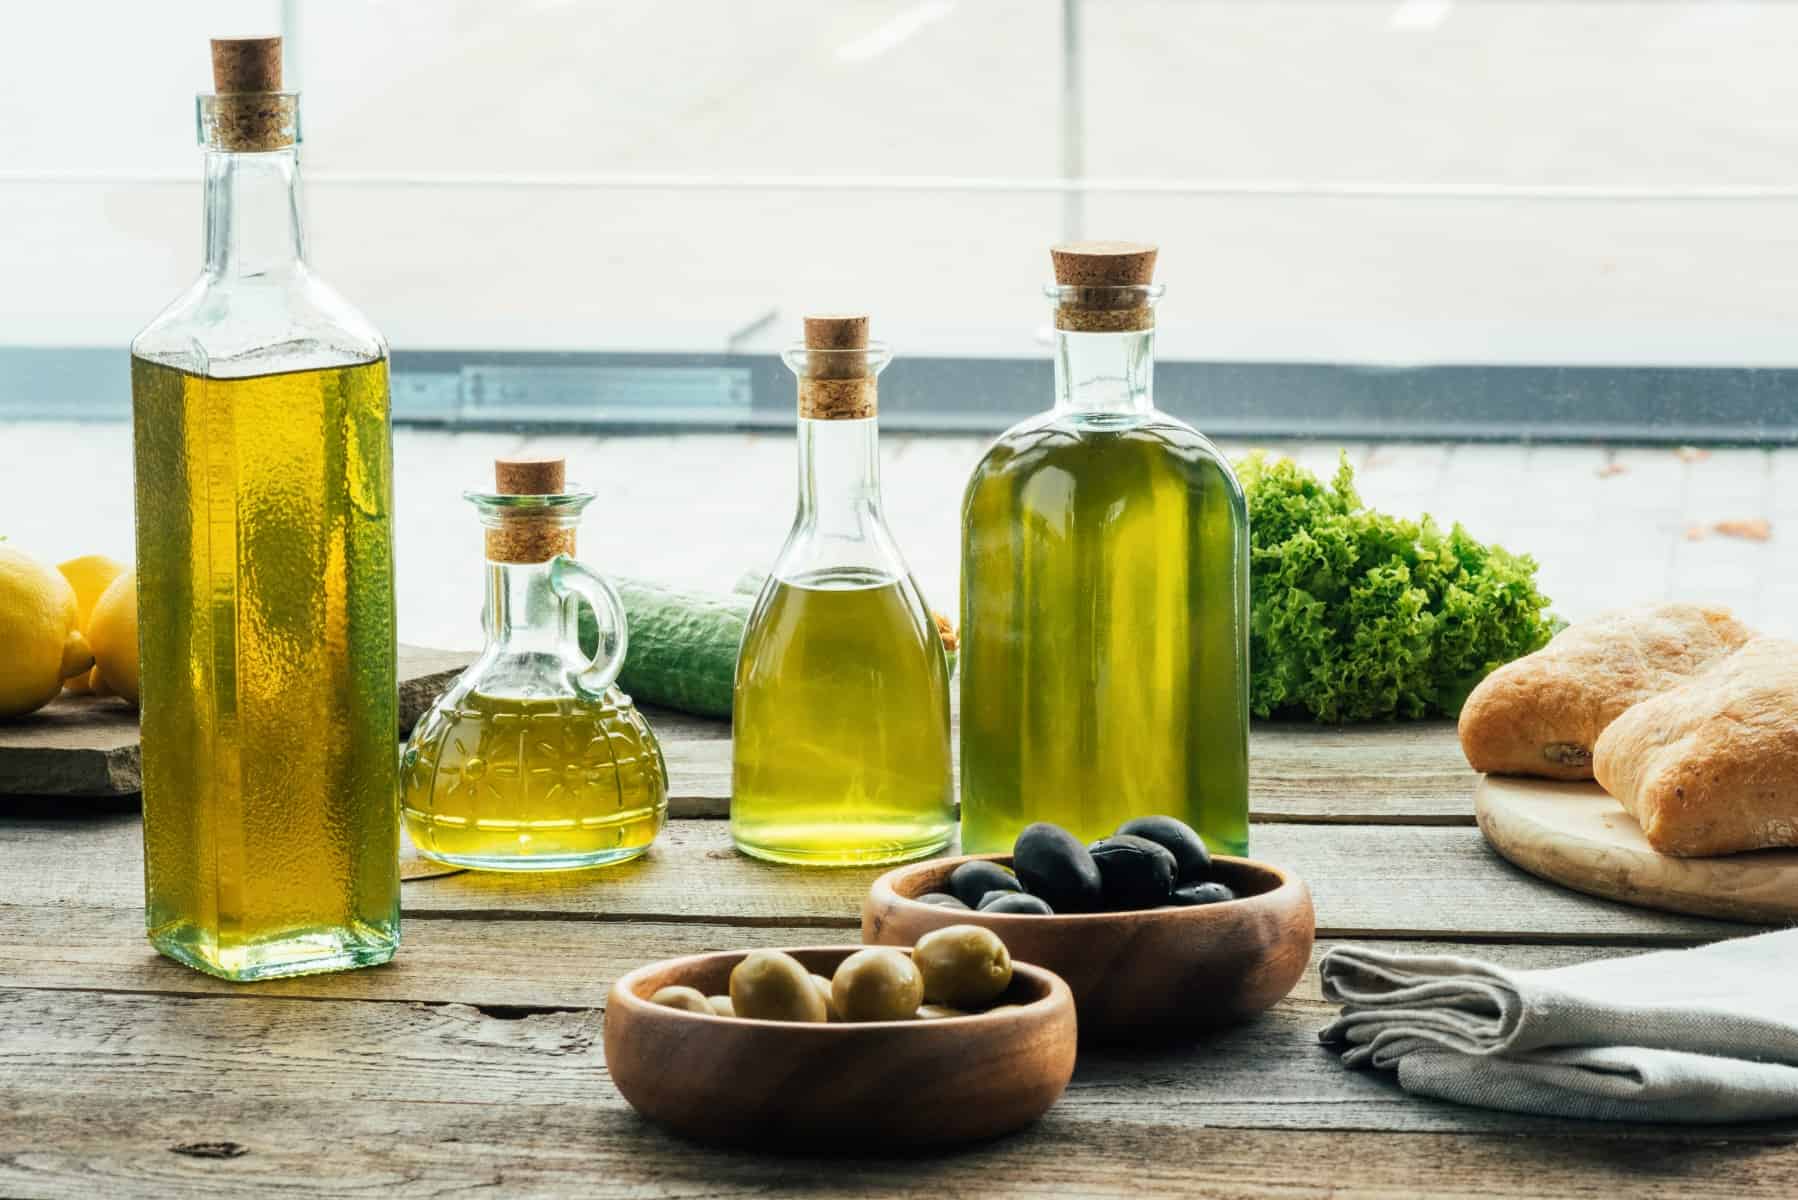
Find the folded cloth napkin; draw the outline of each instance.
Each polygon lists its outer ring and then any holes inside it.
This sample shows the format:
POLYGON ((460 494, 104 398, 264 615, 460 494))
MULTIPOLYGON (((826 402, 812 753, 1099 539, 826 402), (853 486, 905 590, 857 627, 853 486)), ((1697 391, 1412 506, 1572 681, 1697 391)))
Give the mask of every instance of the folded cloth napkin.
POLYGON ((1566 1117, 1710 1124, 1798 1116, 1798 928, 1697 948, 1601 960, 1552 969, 1512 970, 1457 956, 1393 954, 1358 945, 1333 949, 1320 962, 1324 996, 1344 1004, 1340 1017, 1319 1033, 1327 1044, 1346 1044, 1343 1063, 1397 1070, 1400 1085, 1411 1092, 1477 1106, 1566 1117))

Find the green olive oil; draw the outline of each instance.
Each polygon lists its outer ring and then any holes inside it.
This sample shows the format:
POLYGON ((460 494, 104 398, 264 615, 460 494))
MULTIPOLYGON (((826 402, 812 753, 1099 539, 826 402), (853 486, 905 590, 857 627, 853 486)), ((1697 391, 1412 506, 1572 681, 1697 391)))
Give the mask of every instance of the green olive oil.
POLYGON ((1031 821, 1052 821, 1092 841, 1131 817, 1162 812, 1188 822, 1216 852, 1242 853, 1247 845, 1246 632, 1232 598, 1245 588, 1242 559, 1246 527, 1239 489, 1199 435, 1170 420, 1111 430, 1076 430, 1049 420, 1006 435, 979 466, 966 496, 962 649, 963 843, 966 853, 1002 852, 1031 821))
POLYGON ((607 864, 635 857, 647 849, 665 822, 667 798, 666 770, 658 744, 629 698, 612 688, 603 704, 569 697, 525 697, 485 694, 477 689, 456 693, 430 711, 402 761, 401 808, 412 839, 422 853, 439 861, 489 870, 538 870, 607 864))
POLYGON ((938 633, 910 580, 845 569, 770 582, 749 620, 736 676, 731 824, 734 838, 744 852, 770 860, 815 865, 871 864, 915 858, 941 850, 955 834, 947 666, 938 633))
POLYGON ((149 937, 158 950, 197 969, 231 979, 256 979, 384 962, 397 946, 399 910, 394 609, 388 371, 386 361, 230 379, 207 378, 133 357, 146 885, 149 937))
POLYGON ((965 853, 1003 852, 1032 821, 1053 821, 1086 841, 1105 836, 1130 817, 1163 813, 1186 821, 1218 852, 1243 854, 1248 843, 1248 526, 1242 491, 1227 463, 1203 435, 1152 406, 1154 249, 1115 242, 1056 248, 1056 408, 1003 434, 974 471, 963 506, 961 697, 962 842, 965 853))

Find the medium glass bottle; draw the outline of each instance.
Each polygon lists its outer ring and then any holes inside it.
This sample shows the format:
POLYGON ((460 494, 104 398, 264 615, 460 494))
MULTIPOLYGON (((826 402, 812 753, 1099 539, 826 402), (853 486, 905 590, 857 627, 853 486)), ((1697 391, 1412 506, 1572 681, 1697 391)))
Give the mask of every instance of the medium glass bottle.
POLYGON ((947 660, 936 626, 882 516, 878 469, 876 377, 891 358, 885 346, 869 342, 867 317, 807 317, 804 340, 783 357, 799 378, 799 496, 796 520, 748 619, 737 662, 733 712, 732 834, 739 849, 759 858, 807 866, 893 863, 934 853, 949 844, 955 832, 947 660))
POLYGON ((1128 243, 1083 243, 1055 248, 1056 407, 1005 432, 976 466, 963 505, 961 696, 962 843, 966 853, 1007 851, 1021 828, 1037 820, 1058 823, 1086 841, 1106 835, 1131 816, 1168 813, 1195 827, 1214 851, 1237 854, 1247 851, 1248 631, 1248 527, 1243 492, 1227 462, 1203 435, 1153 405, 1154 247, 1128 243))
POLYGON ((629 645, 622 602, 603 577, 573 558, 576 525, 595 493, 565 486, 563 459, 498 459, 496 493, 467 492, 485 528, 485 650, 418 723, 402 758, 402 808, 412 840, 423 856, 455 865, 483 870, 536 871, 602 866, 636 858, 647 849, 667 819, 667 772, 658 741, 629 697, 613 686, 629 645), (579 603, 590 605, 605 636, 592 660, 579 649, 579 603))
POLYGON ((132 342, 147 927, 152 945, 179 962, 228 979, 247 980, 369 965, 391 959, 399 940, 395 629, 387 346, 372 326, 318 279, 304 261, 299 202, 297 95, 281 91, 279 38, 212 42, 216 94, 198 98, 205 167, 205 267, 199 279, 132 342))

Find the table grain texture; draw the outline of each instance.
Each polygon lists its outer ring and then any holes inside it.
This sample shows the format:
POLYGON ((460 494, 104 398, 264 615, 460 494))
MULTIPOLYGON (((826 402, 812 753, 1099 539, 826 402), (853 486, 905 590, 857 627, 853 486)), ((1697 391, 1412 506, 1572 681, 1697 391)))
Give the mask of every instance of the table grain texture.
MULTIPOLYGON (((1067 1094, 1036 1127, 986 1145, 926 1158, 801 1157, 714 1150, 670 1135, 636 1117, 608 1079, 600 1035, 610 981, 645 960, 715 949, 855 941, 860 900, 876 869, 802 872, 739 857, 728 842, 729 726, 670 713, 651 713, 671 768, 673 821, 646 859, 608 871, 527 878, 459 874, 407 881, 402 952, 387 968, 230 986, 156 957, 142 937, 141 824, 132 804, 0 796, 0 1196, 466 1195, 721 1196, 745 1194, 1270 1197, 1468 1196, 1741 1197, 1798 1195, 1798 1122, 1707 1128, 1569 1122, 1478 1110, 1403 1095, 1388 1075, 1345 1070, 1314 1036, 1330 1015, 1313 968, 1288 998, 1258 1020, 1190 1043, 1158 1049, 1084 1050, 1067 1094)), ((1640 910, 1564 891, 1523 874, 1485 848, 1472 821, 1471 778, 1448 723, 1351 729, 1262 724, 1253 733, 1254 854, 1295 870, 1314 889, 1320 954, 1347 939, 1376 939, 1393 948, 1471 953, 1514 966, 1554 965, 1752 933, 1755 927, 1640 910)))

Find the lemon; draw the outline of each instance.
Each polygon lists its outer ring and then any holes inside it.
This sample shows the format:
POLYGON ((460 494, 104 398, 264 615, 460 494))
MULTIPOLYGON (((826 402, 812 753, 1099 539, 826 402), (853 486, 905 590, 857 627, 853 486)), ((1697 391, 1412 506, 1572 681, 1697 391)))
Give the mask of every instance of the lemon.
POLYGON ((107 689, 135 705, 139 701, 138 626, 137 601, 135 572, 127 570, 112 582, 96 602, 89 619, 87 635, 100 681, 107 689))
POLYGON ((60 692, 63 679, 85 669, 95 661, 78 627, 78 604, 74 590, 61 574, 16 550, 0 545, 0 718, 20 716, 40 708, 60 692))
MULTIPOLYGON (((78 612, 78 628, 86 635, 91 613, 100 596, 113 581, 127 569, 124 564, 104 555, 84 555, 58 564, 57 569, 70 584, 76 596, 78 612)), ((97 669, 91 669, 65 681, 65 688, 73 694, 84 694, 96 691, 94 684, 99 677, 97 669)))
POLYGON ((79 628, 85 630, 96 602, 117 577, 128 569, 126 565, 104 555, 95 554, 76 557, 58 564, 57 568, 74 590, 77 602, 79 628))

